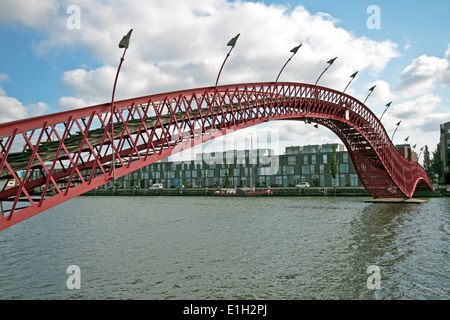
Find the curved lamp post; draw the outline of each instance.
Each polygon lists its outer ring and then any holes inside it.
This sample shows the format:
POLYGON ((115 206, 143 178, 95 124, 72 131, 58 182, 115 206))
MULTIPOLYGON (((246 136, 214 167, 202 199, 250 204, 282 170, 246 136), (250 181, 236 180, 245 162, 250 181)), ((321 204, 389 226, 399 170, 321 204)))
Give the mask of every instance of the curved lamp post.
POLYGON ((393 101, 389 102, 390 103, 386 104, 386 107, 380 118, 380 122, 383 116, 390 106, 392 102, 393 101))
POLYGON ((216 80, 215 87, 217 87, 218 81, 224 65, 230 55, 230 54, 234 47, 236 43, 238 38, 240 35, 240 33, 233 38, 227 43, 227 46, 231 46, 231 47, 225 59, 224 60, 219 72, 216 80))
POLYGON ((396 129, 394 130, 391 140, 393 144, 393 139, 396 132, 401 122, 400 120, 396 125, 396 129))
POLYGON ((329 64, 320 75, 316 81, 314 85, 315 86, 316 86, 319 80, 322 76, 334 62, 337 58, 336 56, 335 58, 331 59, 328 61, 326 62, 329 64))
POLYGON ((112 180, 114 184, 115 176, 115 156, 114 135, 113 118, 115 106, 114 108, 114 99, 116 87, 117 82, 122 63, 123 63, 125 54, 127 49, 128 49, 130 39, 133 29, 130 29, 130 30, 122 39, 119 43, 119 48, 124 48, 124 51, 119 64, 115 79, 112 93, 111 106, 111 114, 110 118, 111 124, 111 135, 112 157, 112 176, 113 174, 112 180))
POLYGON ((421 149, 420 147, 420 152, 417 158, 419 162, 419 159, 424 148, 423 146, 421 149))
POLYGON ((291 56, 284 65, 280 71, 276 79, 275 83, 277 83, 280 76, 282 72, 286 66, 297 52, 302 45, 303 44, 298 45, 289 51, 293 53, 291 56))
POLYGON ((351 76, 350 75, 351 79, 345 88, 344 87, 343 93, 345 92, 348 87, 354 79, 358 73, 360 71, 358 71, 354 72, 351 76))
POLYGON ((363 103, 364 105, 365 103, 375 88, 377 86, 375 85, 369 89, 369 93, 365 99, 363 103))
MULTIPOLYGON (((327 60, 328 65, 320 75, 317 79, 314 85, 314 87, 316 87, 318 82, 322 76, 334 62, 337 58, 336 56, 335 58, 331 59, 328 62, 327 60)), ((309 102, 307 107, 305 111, 305 114, 304 121, 307 125, 309 123, 306 117, 306 113, 308 112, 310 104, 310 102, 309 102)), ((313 95, 316 96, 316 94, 313 95)))

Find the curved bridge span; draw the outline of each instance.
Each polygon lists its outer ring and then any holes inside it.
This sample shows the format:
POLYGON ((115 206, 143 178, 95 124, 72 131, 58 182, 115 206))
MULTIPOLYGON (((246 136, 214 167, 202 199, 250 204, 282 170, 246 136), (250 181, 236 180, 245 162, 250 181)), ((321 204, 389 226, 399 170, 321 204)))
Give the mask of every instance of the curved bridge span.
POLYGON ((236 84, 192 89, 152 95, 114 102, 114 113, 109 103, 7 123, 0 124, 0 180, 7 182, 0 186, 0 231, 63 202, 173 154, 231 132, 270 121, 283 120, 297 120, 317 123, 330 129, 342 140, 346 147, 363 184, 373 197, 406 197, 411 198, 416 188, 432 188, 424 169, 417 163, 410 162, 399 154, 378 118, 363 103, 348 95, 328 88, 307 84, 282 82, 236 84), (111 117, 113 121, 113 135, 111 128, 111 117))

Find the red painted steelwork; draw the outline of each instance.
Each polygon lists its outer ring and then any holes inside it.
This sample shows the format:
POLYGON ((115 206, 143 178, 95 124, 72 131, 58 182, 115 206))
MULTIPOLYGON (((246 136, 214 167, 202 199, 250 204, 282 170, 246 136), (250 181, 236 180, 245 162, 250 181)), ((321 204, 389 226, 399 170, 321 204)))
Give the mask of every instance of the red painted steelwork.
POLYGON ((120 177, 171 155, 229 132, 275 120, 306 120, 323 125, 337 134, 346 146, 360 178, 367 190, 375 197, 412 197, 416 187, 431 188, 430 182, 424 170, 419 164, 411 162, 402 157, 393 145, 380 121, 364 104, 349 95, 327 88, 298 83, 275 83, 271 82, 227 85, 178 91, 158 94, 114 102, 114 148, 111 147, 111 104, 105 104, 17 121, 0 124, 0 180, 13 183, 0 187, 0 231, 63 202, 109 182, 113 179, 112 169, 113 149, 116 161, 115 177, 120 177))

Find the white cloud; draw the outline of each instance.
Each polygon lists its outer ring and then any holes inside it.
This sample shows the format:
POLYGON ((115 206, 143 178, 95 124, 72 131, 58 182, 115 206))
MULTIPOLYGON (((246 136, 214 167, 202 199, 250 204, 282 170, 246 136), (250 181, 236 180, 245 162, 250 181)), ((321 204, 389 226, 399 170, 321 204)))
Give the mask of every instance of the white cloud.
POLYGON ((83 99, 72 97, 61 97, 58 102, 58 106, 61 110, 65 111, 66 110, 77 109, 82 108, 88 106, 88 104, 83 99))
POLYGON ((431 94, 426 94, 421 96, 415 100, 409 101, 399 104, 394 104, 391 109, 390 113, 400 119, 414 119, 415 125, 419 124, 421 119, 423 119, 427 116, 438 106, 442 99, 438 96, 431 94))
POLYGON ((6 96, 4 95, 0 95, 0 115, 1 113, 0 121, 1 123, 8 122, 20 119, 26 118, 27 114, 26 110, 22 103, 15 98, 6 96))
MULTIPOLYGON (((374 90, 372 92, 367 100, 367 105, 371 106, 372 105, 382 104, 383 105, 397 98, 397 95, 393 92, 392 91, 389 84, 385 81, 381 80, 377 80, 377 81, 371 83, 368 87, 370 88, 374 86, 376 86, 374 90)), ((365 94, 364 100, 367 97, 370 92, 368 90, 365 94)))
MULTIPOLYGON (((290 81, 314 83, 317 77, 327 65, 326 61, 338 55, 338 59, 318 84, 342 90, 348 81, 348 75, 356 70, 374 75, 383 70, 388 62, 399 55, 396 44, 390 41, 376 41, 363 37, 358 37, 336 25, 340 22, 328 14, 322 13, 312 14, 303 7, 288 8, 283 6, 249 2, 228 2, 224 0, 167 1, 147 0, 124 1, 111 2, 86 1, 80 4, 81 30, 70 30, 64 26, 67 15, 61 14, 53 21, 43 21, 41 28, 45 28, 45 38, 35 45, 37 54, 53 54, 62 48, 72 47, 87 52, 103 65, 95 69, 77 69, 65 71, 62 83, 72 91, 74 98, 81 99, 90 104, 109 101, 114 78, 122 51, 117 46, 120 39, 130 28, 134 29, 119 79, 116 94, 118 99, 154 93, 188 88, 213 85, 223 60, 229 48, 225 44, 238 33, 242 34, 222 72, 219 84, 246 82, 274 81, 279 71, 290 55, 289 50, 300 43, 304 44, 280 77, 280 81, 290 81)), ((67 7, 71 1, 60 1, 60 9, 67 7)))
POLYGON ((420 95, 432 91, 439 84, 443 84, 450 88, 450 46, 449 46, 444 58, 441 58, 433 56, 422 55, 412 61, 413 62, 403 70, 398 87, 399 92, 403 95, 420 95))
POLYGON ((25 108, 29 117, 38 116, 42 115, 47 112, 50 108, 46 103, 42 102, 39 102, 35 104, 30 104, 25 106, 25 108))
POLYGON ((56 17, 59 6, 57 0, 23 0, 19 1, 13 0, 2 0, 0 14, 0 24, 4 24, 14 22, 19 23, 32 28, 41 28, 41 26, 46 25, 51 17, 56 17))

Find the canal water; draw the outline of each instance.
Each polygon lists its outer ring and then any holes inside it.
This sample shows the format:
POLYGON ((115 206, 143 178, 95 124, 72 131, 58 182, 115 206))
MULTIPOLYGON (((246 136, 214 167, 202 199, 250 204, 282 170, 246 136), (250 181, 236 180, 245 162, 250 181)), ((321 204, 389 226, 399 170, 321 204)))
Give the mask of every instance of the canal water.
POLYGON ((450 198, 432 198, 425 204, 371 204, 363 202, 364 198, 323 197, 222 198, 214 197, 78 197, 5 230, 0 233, 0 299, 259 299, 284 300, 303 299, 450 299, 449 236, 450 198), (81 289, 69 289, 70 284, 78 283, 81 289), (79 267, 78 271, 67 270, 71 266, 79 267))

